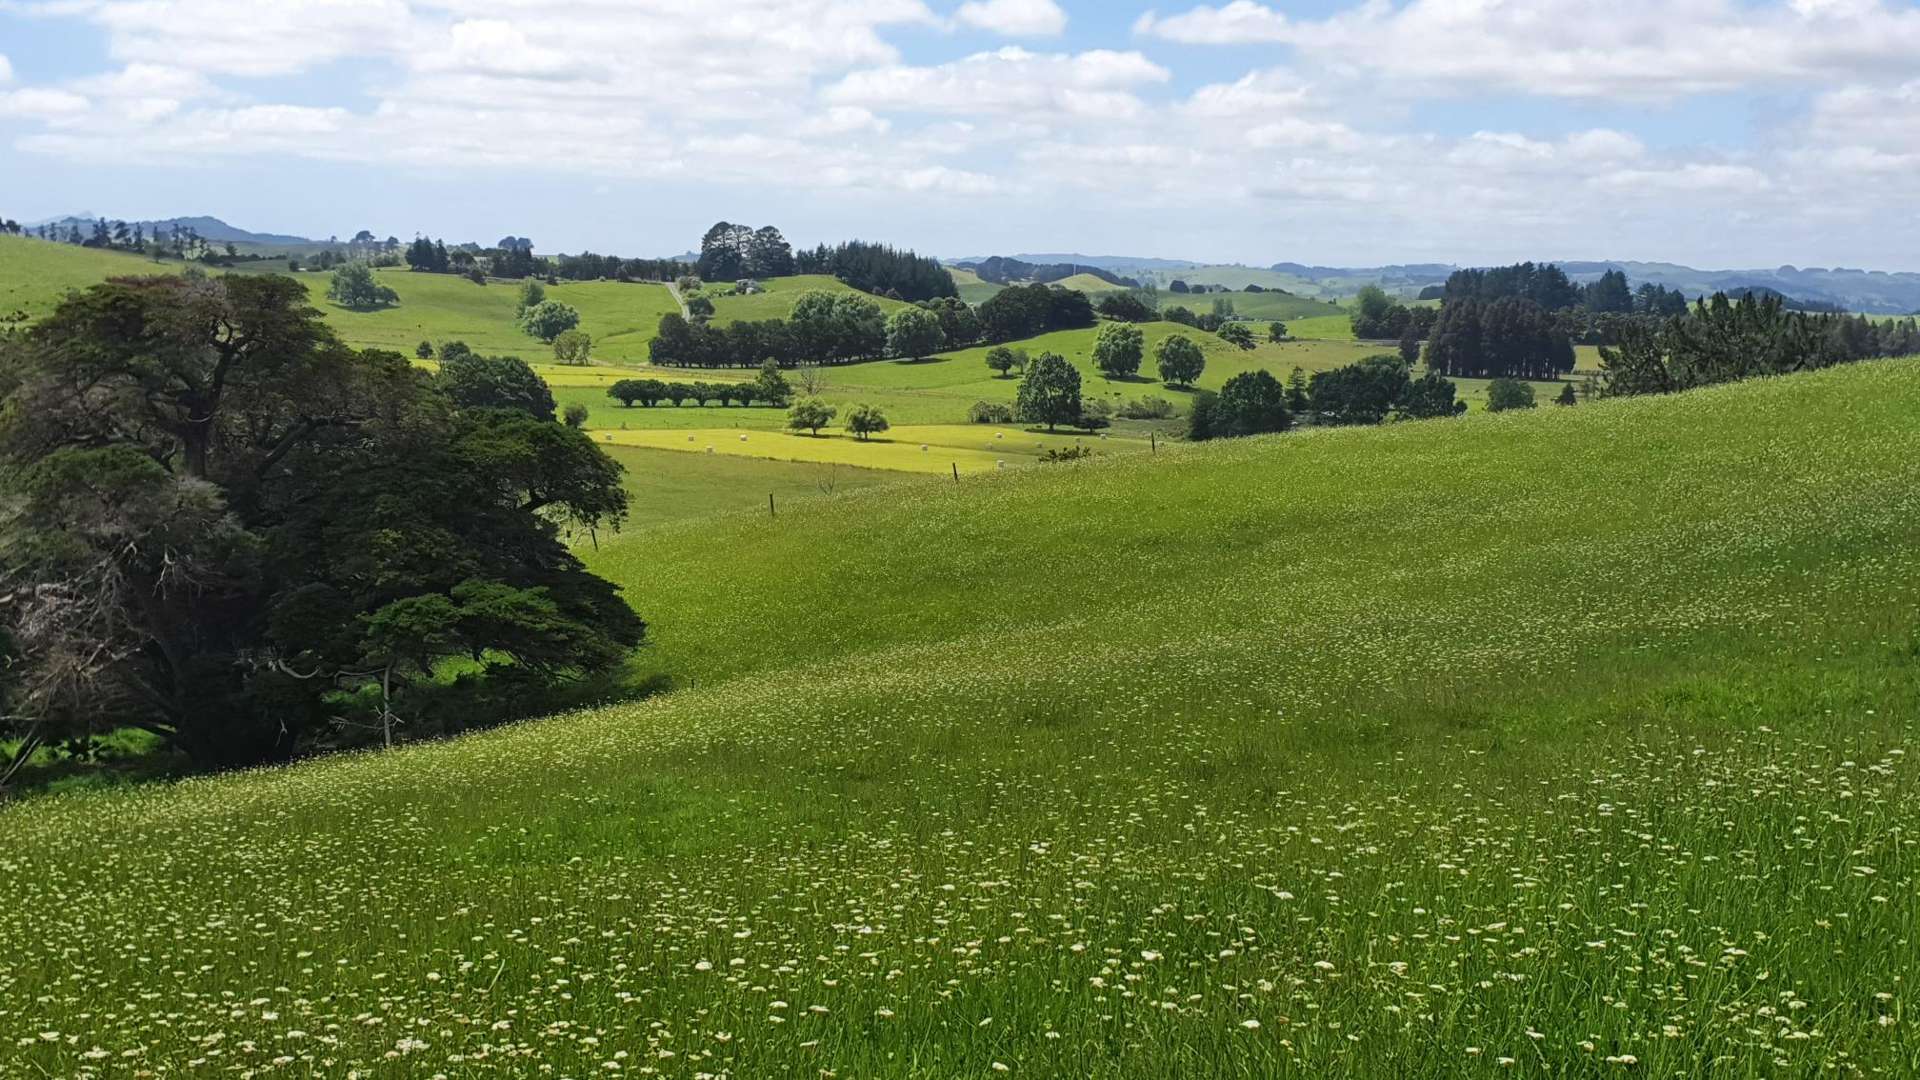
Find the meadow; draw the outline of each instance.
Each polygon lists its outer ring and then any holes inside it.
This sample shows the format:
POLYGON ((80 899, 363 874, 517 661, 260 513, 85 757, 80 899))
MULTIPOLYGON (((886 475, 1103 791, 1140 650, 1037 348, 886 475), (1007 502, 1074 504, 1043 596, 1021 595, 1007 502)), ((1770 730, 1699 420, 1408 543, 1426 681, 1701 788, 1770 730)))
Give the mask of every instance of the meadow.
POLYGON ((678 691, 442 744, 138 790, 53 796, 0 810, 0 907, 11 915, 0 975, 0 1072, 31 1077, 218 1071, 255 1075, 1064 1076, 1912 1076, 1920 1066, 1913 997, 1920 802, 1911 752, 1920 703, 1919 364, 1906 360, 1584 408, 1255 439, 951 480, 908 481, 809 500, 776 518, 752 512, 625 533, 588 554, 652 622, 639 672, 673 677, 678 691))
POLYGON ((960 298, 970 304, 977 305, 984 302, 1004 289, 1004 286, 984 281, 975 271, 950 267, 949 270, 959 290, 960 298))
POLYGON ((0 326, 15 322, 35 320, 49 314, 69 291, 86 288, 112 276, 141 275, 178 272, 179 263, 160 263, 138 256, 11 236, 0 236, 0 326))

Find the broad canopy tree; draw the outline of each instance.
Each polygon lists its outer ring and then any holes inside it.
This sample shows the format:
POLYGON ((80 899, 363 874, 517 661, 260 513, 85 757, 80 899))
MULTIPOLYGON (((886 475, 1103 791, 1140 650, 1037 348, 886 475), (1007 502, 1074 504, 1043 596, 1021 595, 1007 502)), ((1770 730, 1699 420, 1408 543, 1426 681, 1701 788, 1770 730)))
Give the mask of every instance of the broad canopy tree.
POLYGON ((0 343, 0 629, 18 660, 0 721, 31 748, 129 724, 155 732, 206 767, 284 758, 338 727, 343 693, 374 682, 400 714, 431 696, 431 677, 444 657, 469 657, 483 674, 467 677, 541 687, 617 667, 645 629, 611 584, 587 573, 560 538, 563 527, 619 527, 627 510, 618 467, 585 436, 530 411, 459 405, 436 380, 397 354, 353 351, 331 335, 300 284, 282 276, 233 276, 218 280, 120 279, 70 297, 45 322, 0 343))
POLYGON ((1081 380, 1078 370, 1058 353, 1046 352, 1035 358, 1028 367, 1017 393, 1016 413, 1023 422, 1044 423, 1050 432, 1060 424, 1076 424, 1082 414, 1081 380))

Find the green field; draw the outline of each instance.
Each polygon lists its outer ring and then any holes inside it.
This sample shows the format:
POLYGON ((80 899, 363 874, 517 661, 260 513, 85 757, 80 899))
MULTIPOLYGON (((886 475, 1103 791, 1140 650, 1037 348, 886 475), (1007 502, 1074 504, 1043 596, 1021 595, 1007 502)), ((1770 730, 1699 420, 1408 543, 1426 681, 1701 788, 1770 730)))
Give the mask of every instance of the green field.
POLYGON ((11 236, 0 236, 0 323, 37 319, 48 314, 69 291, 86 288, 109 277, 146 275, 177 272, 179 263, 157 263, 141 256, 11 236))
POLYGON ((1920 790, 1911 753, 1920 706, 1920 366, 1909 360, 1571 410, 1259 439, 949 481, 931 479, 627 534, 588 556, 627 587, 656 639, 640 664, 681 681, 677 693, 432 746, 136 790, 53 796, 2 809, 0 1035, 12 1075, 223 1073, 405 1077, 643 1072, 671 1076, 1910 1076, 1920 1064, 1912 985, 1920 905, 1920 790))
MULTIPOLYGON (((1193 311, 1210 311, 1213 299, 1225 299, 1231 301, 1238 316, 1249 319, 1286 321, 1291 332, 1296 321, 1311 326, 1323 326, 1322 320, 1350 318, 1350 314, 1336 304, 1278 292, 1217 294, 1185 297, 1193 311)), ((1319 333, 1315 337, 1351 337, 1350 320, 1346 335, 1319 333)), ((1175 302, 1170 294, 1162 294, 1163 306, 1175 302)))
MULTIPOLYGON (((879 361, 823 368, 819 397, 840 409, 863 402, 879 406, 894 425, 947 425, 965 421, 969 407, 977 401, 1014 402, 1019 379, 998 377, 984 362, 988 348, 983 345, 918 361, 879 361)), ((1157 394, 1183 406, 1191 392, 1164 387, 1153 370, 1152 351, 1166 337, 1183 333, 1202 345, 1209 363, 1200 387, 1217 390, 1232 374, 1264 367, 1284 379, 1296 365, 1310 372, 1341 366, 1381 351, 1378 346, 1350 342, 1295 341, 1243 351, 1213 335, 1171 323, 1142 323, 1148 355, 1136 380, 1107 381, 1090 359, 1099 328, 1055 332, 1015 343, 1033 355, 1054 350, 1073 362, 1083 375, 1083 396, 1108 400, 1116 406, 1131 399, 1157 394)), ((555 396, 563 405, 577 402, 588 406, 590 428, 628 430, 732 428, 773 431, 785 427, 785 411, 773 408, 683 404, 624 408, 593 387, 566 388, 556 383, 555 396)), ((683 382, 739 380, 752 374, 739 370, 665 369, 648 372, 654 377, 683 382)))
MULTIPOLYGON (((657 525, 743 511, 764 512, 771 493, 780 507, 899 480, 899 474, 845 466, 822 466, 750 459, 736 456, 704 456, 609 444, 606 449, 625 468, 624 485, 631 499, 628 530, 643 530, 657 525)), ((605 534, 598 539, 605 543, 615 538, 605 534)))

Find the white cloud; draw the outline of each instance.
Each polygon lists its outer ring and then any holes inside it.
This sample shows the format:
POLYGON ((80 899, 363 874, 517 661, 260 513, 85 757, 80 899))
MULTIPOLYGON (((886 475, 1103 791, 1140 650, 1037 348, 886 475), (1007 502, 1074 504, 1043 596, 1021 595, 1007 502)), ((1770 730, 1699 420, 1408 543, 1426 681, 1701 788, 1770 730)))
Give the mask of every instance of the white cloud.
POLYGON ((863 222, 876 205, 909 208, 871 228, 922 247, 945 206, 971 249, 978 231, 1021 216, 1046 228, 1071 218, 1097 229, 1131 211, 1123 240, 1160 228, 1175 247, 1206 255, 1209 235, 1241 253, 1291 259, 1317 236, 1313 261, 1483 257, 1488 250, 1539 257, 1596 252, 1676 257, 1684 243, 1725 244, 1727 215, 1752 214, 1770 222, 1761 243, 1785 245, 1838 221, 1862 242, 1892 245, 1920 201, 1920 81, 1906 57, 1920 13, 1879 0, 1671 0, 1662 8, 1584 0, 1358 0, 1332 16, 1302 20, 1252 0, 1144 17, 1135 29, 1151 41, 1272 43, 1286 66, 1210 71, 1190 53, 1168 50, 1202 84, 1175 83, 1171 63, 1141 51, 1008 48, 906 63, 894 40, 900 29, 972 27, 1010 35, 1058 33, 1058 5, 987 0, 929 8, 922 0, 768 0, 690 10, 684 0, 72 0, 35 6, 0 1, 5 9, 100 26, 114 67, 49 85, 19 86, 0 56, 0 117, 16 148, 58 159, 123 166, 280 157, 348 162, 378 170, 554 168, 556 193, 626 180, 696 182, 720 198, 841 200, 863 222), (1503 119, 1465 136, 1421 131, 1413 105, 1438 94, 1582 96, 1638 101, 1757 86, 1810 90, 1806 111, 1766 116, 1752 130, 1699 130, 1690 145, 1671 136, 1692 114, 1667 113, 1659 140, 1644 139, 1633 110, 1610 109, 1602 126, 1570 131, 1565 115, 1530 124, 1503 119), (993 197, 991 215, 963 203, 993 197))
POLYGON ((0 54, 0 84, 11 81, 13 72, 9 61, 5 54, 0 54))
POLYGON ((86 98, 63 90, 29 87, 7 92, 0 92, 0 116, 35 119, 52 122, 64 121, 85 113, 90 104, 86 98))
POLYGON ((948 64, 925 67, 894 66, 854 72, 823 92, 827 101, 912 112, 973 114, 1012 113, 1045 116, 1057 113, 1085 117, 1138 115, 1144 106, 1131 91, 1133 87, 1168 81, 1170 73, 1138 52, 1091 51, 1077 54, 1040 54, 1012 46, 992 52, 979 53, 948 64))
POLYGON ((392 54, 409 48, 417 19, 403 0, 96 0, 77 6, 108 32, 110 50, 116 58, 135 62, 163 56, 169 64, 209 73, 257 76, 296 73, 339 58, 392 54))
POLYGON ((1012 37, 1032 37, 1057 36, 1065 30, 1068 20, 1066 12, 1053 0, 971 0, 961 6, 956 15, 957 21, 964 25, 1012 37))
POLYGON ((1167 17, 1150 12, 1135 23, 1136 34, 1191 44, 1279 43, 1297 47, 1301 61, 1333 71, 1364 72, 1390 89, 1502 90, 1549 96, 1658 100, 1765 85, 1859 76, 1871 72, 1894 78, 1911 72, 1920 48, 1920 8, 1876 0, 1798 0, 1794 3, 1755 6, 1732 0, 1672 0, 1659 4, 1623 4, 1607 0, 1415 0, 1400 6, 1373 0, 1319 20, 1298 20, 1255 0, 1236 0, 1223 6, 1202 6, 1167 17))
POLYGON ((421 70, 432 72, 461 72, 510 78, 555 78, 582 77, 601 68, 599 63, 588 65, 565 49, 536 44, 515 24, 499 19, 473 19, 455 23, 450 28, 447 46, 424 54, 416 60, 421 70))

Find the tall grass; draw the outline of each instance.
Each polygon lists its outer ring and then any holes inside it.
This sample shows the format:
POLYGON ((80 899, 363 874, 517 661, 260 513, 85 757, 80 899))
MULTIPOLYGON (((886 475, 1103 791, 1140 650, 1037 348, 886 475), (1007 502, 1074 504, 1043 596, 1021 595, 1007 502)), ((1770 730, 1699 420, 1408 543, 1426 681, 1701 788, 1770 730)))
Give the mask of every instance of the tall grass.
POLYGON ((435 746, 153 789, 45 799, 2 812, 0 1070, 15 1075, 212 1071, 307 1075, 1036 1076, 1911 1075, 1920 1065, 1912 1008, 1916 920, 1914 719, 1920 707, 1919 367, 1884 363, 1649 401, 1268 440, 939 484, 907 482, 757 515, 660 528, 603 548, 600 566, 622 578, 659 637, 648 662, 694 684, 675 694, 435 746))

